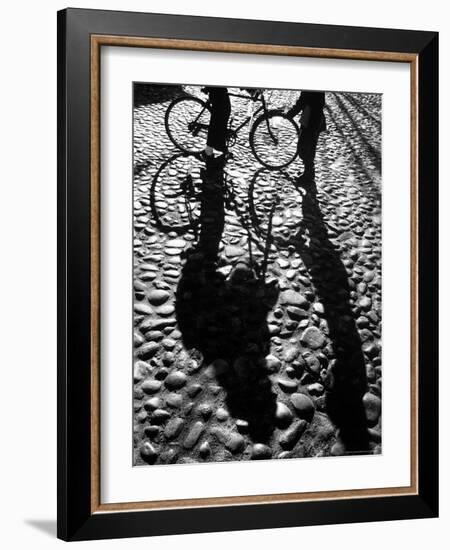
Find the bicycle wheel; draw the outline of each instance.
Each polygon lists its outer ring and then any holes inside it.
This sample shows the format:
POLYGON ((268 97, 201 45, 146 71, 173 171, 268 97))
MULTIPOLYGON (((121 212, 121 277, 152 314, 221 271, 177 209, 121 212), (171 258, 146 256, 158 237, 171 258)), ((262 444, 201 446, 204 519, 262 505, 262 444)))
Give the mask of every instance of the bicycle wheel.
POLYGON ((250 144, 253 154, 262 165, 268 168, 275 169, 283 168, 291 164, 297 155, 297 151, 299 136, 299 129, 295 122, 280 111, 270 111, 257 118, 251 129, 249 137, 250 144))
POLYGON ((165 114, 165 126, 168 136, 175 145, 184 152, 189 153, 198 153, 205 149, 210 119, 210 109, 207 103, 196 97, 182 97, 174 100, 169 106, 165 114))
POLYGON ((200 212, 201 182, 200 171, 203 165, 196 157, 184 154, 177 154, 161 165, 153 179, 150 191, 150 208, 153 222, 160 228, 173 230, 179 232, 185 232, 198 226, 200 212))

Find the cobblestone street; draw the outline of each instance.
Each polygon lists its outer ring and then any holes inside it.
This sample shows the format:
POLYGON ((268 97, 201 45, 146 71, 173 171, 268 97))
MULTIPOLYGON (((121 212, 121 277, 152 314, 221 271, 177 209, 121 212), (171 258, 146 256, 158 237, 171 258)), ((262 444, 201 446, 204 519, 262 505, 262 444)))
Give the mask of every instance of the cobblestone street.
MULTIPOLYGON (((135 89, 134 132, 134 465, 326 456, 381 453, 381 95, 372 94, 326 93, 325 117, 328 129, 320 135, 315 163, 315 184, 302 183, 303 164, 298 158, 284 170, 272 171, 259 164, 249 147, 249 125, 238 132, 231 157, 222 169, 207 173, 198 157, 182 154, 169 139, 164 124, 165 113, 171 101, 184 93, 182 86, 141 86, 135 89), (183 180, 199 191, 188 200, 173 192, 183 180)), ((269 90, 264 94, 271 109, 289 107, 298 98, 299 92, 269 90)), ((249 113, 247 99, 232 98, 233 127, 249 113)), ((202 97, 197 89, 186 87, 189 92, 202 97)))

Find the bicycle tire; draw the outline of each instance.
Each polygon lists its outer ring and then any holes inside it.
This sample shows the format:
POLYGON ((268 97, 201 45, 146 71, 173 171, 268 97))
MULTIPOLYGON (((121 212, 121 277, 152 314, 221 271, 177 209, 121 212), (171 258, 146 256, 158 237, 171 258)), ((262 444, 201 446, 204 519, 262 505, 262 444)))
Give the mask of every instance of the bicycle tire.
POLYGON ((267 168, 272 169, 280 169, 285 168, 293 162, 297 156, 298 152, 298 144, 300 133, 298 126, 292 119, 288 117, 281 111, 277 110, 273 110, 263 114, 256 119, 250 131, 249 138, 250 146, 254 155, 261 164, 267 168), (282 137, 282 141, 277 144, 274 143, 268 129, 268 124, 277 138, 282 137))
POLYGON ((180 97, 171 102, 166 111, 165 116, 165 128, 168 136, 175 146, 185 153, 198 153, 204 150, 206 145, 207 133, 209 127, 210 115, 210 107, 206 102, 198 98, 193 97, 180 97), (196 122, 195 120, 199 115, 201 118, 196 122))

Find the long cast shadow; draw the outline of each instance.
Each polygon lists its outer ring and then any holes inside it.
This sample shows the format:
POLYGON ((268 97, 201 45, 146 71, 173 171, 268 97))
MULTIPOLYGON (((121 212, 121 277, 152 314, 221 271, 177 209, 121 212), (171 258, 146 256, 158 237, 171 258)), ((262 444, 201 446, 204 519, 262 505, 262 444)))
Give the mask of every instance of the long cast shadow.
POLYGON ((355 95, 357 94, 351 93, 346 93, 342 92, 334 95, 343 98, 351 104, 351 106, 361 113, 365 117, 371 120, 376 124, 379 131, 381 131, 381 118, 377 117, 366 108, 361 102, 356 100, 355 95))
POLYGON ((376 167, 377 172, 381 172, 381 150, 380 150, 372 145, 369 140, 364 134, 356 122, 352 114, 341 98, 337 93, 335 99, 338 105, 349 121, 353 131, 357 136, 359 140, 363 143, 366 150, 371 160, 376 167))
POLYGON ((253 441, 268 442, 273 432, 276 404, 276 399, 265 366, 265 357, 270 351, 270 336, 266 319, 269 311, 277 301, 278 290, 256 276, 250 264, 239 259, 227 278, 218 268, 220 244, 225 224, 224 190, 223 169, 218 169, 202 172, 200 227, 196 244, 188 252, 176 293, 176 314, 184 345, 188 349, 196 349, 202 354, 205 367, 212 364, 218 382, 226 392, 226 405, 231 416, 237 419, 247 420, 248 434, 253 441))
POLYGON ((339 430, 339 435, 347 453, 366 452, 369 448, 369 442, 366 418, 362 398, 367 388, 365 365, 361 342, 354 318, 350 302, 350 290, 347 272, 338 251, 328 237, 327 228, 317 198, 315 182, 304 177, 294 179, 285 172, 283 188, 278 191, 265 189, 257 190, 258 182, 264 182, 264 168, 255 174, 250 186, 249 201, 251 219, 257 233, 263 234, 260 228, 267 216, 268 208, 263 199, 269 195, 269 204, 278 193, 301 194, 297 202, 302 204, 302 219, 287 232, 274 237, 274 244, 277 249, 292 249, 299 254, 315 289, 318 300, 323 304, 324 311, 323 315, 327 323, 334 361, 327 380, 326 405, 327 413, 339 430))
POLYGON ((328 237, 327 229, 319 205, 314 181, 303 181, 300 177, 299 182, 307 192, 303 197, 303 216, 302 231, 296 246, 324 308, 324 316, 327 323, 335 361, 331 373, 329 386, 326 395, 326 408, 331 419, 339 429, 339 436, 347 452, 366 452, 369 448, 369 441, 365 411, 362 400, 367 388, 366 371, 362 345, 354 318, 350 300, 350 290, 347 272, 338 252, 328 237), (303 237, 305 229, 308 233, 309 244, 303 237))
MULTIPOLYGON (((374 183, 374 174, 367 168, 367 163, 349 137, 345 132, 337 120, 331 108, 327 105, 325 106, 327 117, 333 124, 337 132, 353 155, 354 161, 358 167, 364 174, 367 180, 367 186, 369 187, 370 191, 379 203, 381 203, 381 194, 379 186, 374 183)), ((375 173, 379 175, 381 170, 381 157, 377 160, 372 156, 374 164, 376 167, 375 173)))

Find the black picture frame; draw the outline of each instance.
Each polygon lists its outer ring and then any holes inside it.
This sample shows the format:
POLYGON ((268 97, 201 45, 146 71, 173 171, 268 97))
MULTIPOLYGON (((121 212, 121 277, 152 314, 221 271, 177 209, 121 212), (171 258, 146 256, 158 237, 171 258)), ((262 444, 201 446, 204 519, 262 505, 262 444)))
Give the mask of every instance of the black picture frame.
POLYGON ((214 18, 78 9, 67 9, 58 12, 58 533, 58 537, 65 540, 79 540, 266 528, 437 517, 438 511, 438 161, 438 33, 432 32, 214 18), (417 294, 418 372, 418 494, 361 498, 323 499, 309 501, 144 510, 135 511, 95 512, 92 507, 92 486, 95 481, 92 468, 91 437, 92 422, 91 407, 92 385, 91 361, 93 350, 91 326, 91 133, 91 40, 92 35, 147 37, 175 40, 206 41, 362 52, 394 52, 415 55, 417 60, 417 182, 418 290, 417 294))

